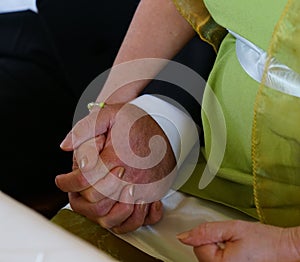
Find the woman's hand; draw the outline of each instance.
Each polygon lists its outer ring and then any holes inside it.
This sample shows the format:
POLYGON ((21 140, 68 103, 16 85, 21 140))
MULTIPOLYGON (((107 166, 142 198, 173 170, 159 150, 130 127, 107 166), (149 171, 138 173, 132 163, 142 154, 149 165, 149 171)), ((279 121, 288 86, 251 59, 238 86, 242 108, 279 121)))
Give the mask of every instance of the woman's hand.
POLYGON ((299 234, 299 228, 283 228, 252 222, 233 220, 234 221, 216 222, 204 223, 189 231, 177 235, 177 238, 183 243, 194 247, 194 252, 199 261, 208 262, 228 261, 239 262, 247 261, 260 262, 293 262, 300 261, 299 234))

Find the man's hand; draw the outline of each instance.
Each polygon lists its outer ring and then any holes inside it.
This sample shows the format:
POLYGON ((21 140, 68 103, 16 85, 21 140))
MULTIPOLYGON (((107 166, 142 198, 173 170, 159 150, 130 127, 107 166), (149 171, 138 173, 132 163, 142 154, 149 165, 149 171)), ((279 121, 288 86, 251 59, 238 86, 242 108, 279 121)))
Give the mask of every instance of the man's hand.
POLYGON ((235 220, 231 221, 204 223, 191 230, 178 235, 177 238, 183 243, 194 247, 194 251, 199 261, 212 261, 217 262, 226 261, 230 261, 277 262, 287 261, 285 262, 299 261, 299 249, 296 243, 299 242, 299 234, 297 242, 295 239, 297 228, 283 228, 252 222, 238 221, 235 220))
POLYGON ((160 200, 166 193, 172 184, 176 171, 176 162, 170 145, 164 133, 154 120, 143 111, 135 106, 128 104, 119 104, 117 105, 106 105, 104 109, 92 111, 89 116, 79 122, 67 136, 62 145, 63 150, 74 150, 74 168, 72 172, 57 176, 56 181, 57 186, 62 190, 69 193, 70 204, 74 210, 99 223, 104 227, 114 229, 118 234, 134 230, 144 224, 154 224, 162 217, 162 205, 160 200))

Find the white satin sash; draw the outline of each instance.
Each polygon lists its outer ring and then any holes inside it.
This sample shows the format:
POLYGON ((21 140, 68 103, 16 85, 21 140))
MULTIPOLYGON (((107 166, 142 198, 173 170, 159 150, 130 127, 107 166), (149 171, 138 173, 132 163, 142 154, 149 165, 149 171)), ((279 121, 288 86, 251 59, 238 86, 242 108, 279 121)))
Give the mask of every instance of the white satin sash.
MULTIPOLYGON (((236 52, 238 60, 243 68, 247 74, 255 80, 260 83, 261 82, 267 57, 267 52, 261 49, 246 39, 232 31, 228 30, 236 39, 236 52)), ((266 79, 266 86, 287 94, 298 97, 300 97, 300 75, 287 66, 280 63, 277 59, 273 57, 270 62, 266 79)))

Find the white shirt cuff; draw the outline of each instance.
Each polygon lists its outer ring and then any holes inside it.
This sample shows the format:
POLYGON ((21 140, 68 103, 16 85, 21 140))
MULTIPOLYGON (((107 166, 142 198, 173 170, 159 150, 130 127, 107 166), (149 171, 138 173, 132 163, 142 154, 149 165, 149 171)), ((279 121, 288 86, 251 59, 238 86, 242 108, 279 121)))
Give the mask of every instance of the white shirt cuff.
POLYGON ((195 123, 190 116, 185 113, 176 107, 167 102, 152 95, 143 95, 131 101, 130 104, 133 104, 142 109, 150 115, 158 124, 162 129, 168 138, 172 148, 174 154, 177 161, 177 166, 180 167, 184 160, 190 152, 195 144, 199 141, 198 131, 195 123))

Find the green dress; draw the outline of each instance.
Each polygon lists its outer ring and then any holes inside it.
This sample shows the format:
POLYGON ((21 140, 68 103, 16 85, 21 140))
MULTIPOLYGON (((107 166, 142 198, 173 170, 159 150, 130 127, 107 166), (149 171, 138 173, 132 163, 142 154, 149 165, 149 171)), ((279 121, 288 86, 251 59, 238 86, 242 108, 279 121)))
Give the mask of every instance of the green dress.
POLYGON ((212 89, 220 105, 219 109, 212 93, 205 90, 203 101, 203 110, 202 117, 205 140, 203 155, 192 176, 181 189, 184 192, 203 198, 221 203, 240 210, 266 223, 283 226, 291 226, 300 225, 300 99, 265 86, 263 77, 262 83, 257 82, 248 75, 241 66, 236 55, 235 37, 227 33, 220 45, 218 41, 223 37, 219 25, 240 35, 253 43, 261 49, 268 51, 268 61, 273 57, 292 68, 295 72, 300 73, 299 59, 300 55, 299 48, 300 39, 298 11, 300 4, 295 1, 288 1, 284 0, 272 1, 272 9, 269 1, 205 0, 205 5, 211 17, 204 19, 194 10, 200 7, 199 0, 175 0, 176 7, 205 40, 211 43, 218 50, 216 62, 210 75, 206 89, 212 89), (219 168, 215 178, 204 188, 199 187, 199 181, 211 153, 223 155, 221 164, 211 162, 219 168), (210 127, 212 123, 220 129, 213 133, 210 127), (208 21, 209 26, 203 24, 203 20, 208 21), (213 19, 217 24, 213 25, 213 19))

